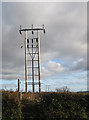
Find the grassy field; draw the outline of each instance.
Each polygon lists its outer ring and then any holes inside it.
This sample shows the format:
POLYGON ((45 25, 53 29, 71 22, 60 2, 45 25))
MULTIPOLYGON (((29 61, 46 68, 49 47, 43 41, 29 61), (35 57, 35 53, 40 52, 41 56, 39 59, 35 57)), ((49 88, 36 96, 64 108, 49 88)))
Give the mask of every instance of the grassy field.
POLYGON ((73 120, 89 120, 89 108, 88 110, 89 104, 88 106, 89 98, 89 93, 78 93, 66 92, 62 92, 42 93, 39 94, 37 93, 33 95, 32 93, 23 94, 22 97, 23 98, 22 101, 19 101, 18 96, 18 92, 4 91, 2 93, 2 120, 66 120, 64 119, 73 120))

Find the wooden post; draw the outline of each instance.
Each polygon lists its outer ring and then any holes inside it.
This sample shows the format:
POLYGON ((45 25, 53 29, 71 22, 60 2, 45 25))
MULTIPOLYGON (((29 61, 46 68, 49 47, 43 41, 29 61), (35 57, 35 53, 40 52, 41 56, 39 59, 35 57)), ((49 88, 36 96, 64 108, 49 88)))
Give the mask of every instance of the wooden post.
POLYGON ((19 92, 19 99, 21 102, 22 98, 22 92, 19 92))
POLYGON ((28 88, 27 83, 27 30, 25 33, 25 88, 26 94, 28 91, 28 89, 27 86, 28 88))
POLYGON ((20 92, 20 80, 18 78, 18 92, 20 92))
POLYGON ((39 74, 39 94, 41 91, 41 80, 40 67, 40 40, 39 35, 39 31, 37 31, 38 37, 38 62, 39 74))
POLYGON ((22 100, 22 92, 20 92, 20 85, 21 83, 19 79, 18 80, 18 94, 19 100, 22 100))

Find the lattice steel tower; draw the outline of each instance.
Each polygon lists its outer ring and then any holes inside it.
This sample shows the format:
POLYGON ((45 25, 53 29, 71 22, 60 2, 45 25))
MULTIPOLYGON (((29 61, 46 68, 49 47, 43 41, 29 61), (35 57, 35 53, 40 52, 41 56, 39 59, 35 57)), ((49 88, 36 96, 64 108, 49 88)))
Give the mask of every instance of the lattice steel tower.
POLYGON ((32 23, 32 28, 29 29, 25 28, 22 29, 20 25, 20 29, 19 31, 22 36, 22 32, 25 32, 25 91, 28 92, 28 85, 32 85, 33 93, 35 92, 35 85, 39 85, 39 92, 41 92, 41 81, 40 66, 40 38, 39 34, 41 30, 45 33, 45 29, 43 24, 42 28, 33 28, 33 24, 32 23), (28 31, 30 35, 28 37, 28 31))

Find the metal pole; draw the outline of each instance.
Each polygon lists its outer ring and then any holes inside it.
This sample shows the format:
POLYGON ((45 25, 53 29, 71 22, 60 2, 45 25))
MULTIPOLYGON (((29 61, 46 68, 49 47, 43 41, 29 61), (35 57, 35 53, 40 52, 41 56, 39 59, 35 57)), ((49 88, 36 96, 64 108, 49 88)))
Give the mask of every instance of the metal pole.
POLYGON ((25 83, 26 81, 25 86, 26 84, 25 88, 26 94, 28 92, 27 83, 27 31, 25 31, 25 83))
POLYGON ((39 31, 37 31, 38 41, 38 63, 39 75, 39 94, 41 91, 41 80, 40 67, 40 40, 39 35, 39 31))

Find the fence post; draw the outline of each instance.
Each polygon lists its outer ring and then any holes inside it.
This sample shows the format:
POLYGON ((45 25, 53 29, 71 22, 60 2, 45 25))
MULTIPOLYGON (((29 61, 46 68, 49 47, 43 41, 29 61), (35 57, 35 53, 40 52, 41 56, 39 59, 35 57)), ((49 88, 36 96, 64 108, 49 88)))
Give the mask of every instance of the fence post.
POLYGON ((20 85, 21 83, 19 79, 18 80, 18 94, 19 100, 22 100, 22 92, 20 90, 20 85))

